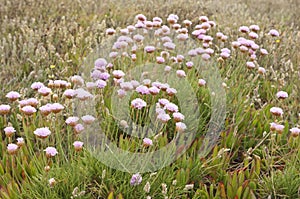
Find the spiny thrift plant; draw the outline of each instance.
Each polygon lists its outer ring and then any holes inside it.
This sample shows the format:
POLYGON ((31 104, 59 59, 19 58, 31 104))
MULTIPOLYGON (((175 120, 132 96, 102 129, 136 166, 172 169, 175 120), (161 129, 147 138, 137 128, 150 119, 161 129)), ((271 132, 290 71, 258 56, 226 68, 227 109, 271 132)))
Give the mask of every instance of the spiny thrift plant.
MULTIPOLYGON (((174 12, 165 18, 160 16, 150 17, 143 14, 135 15, 133 23, 119 28, 107 27, 98 46, 83 62, 83 67, 68 77, 64 76, 56 79, 54 73, 47 76, 48 80, 32 82, 29 87, 6 92, 0 105, 0 125, 1 133, 0 158, 0 197, 6 198, 191 198, 299 198, 300 170, 299 110, 297 94, 298 86, 285 83, 288 77, 295 79, 293 75, 282 73, 276 69, 281 63, 281 48, 285 41, 285 32, 279 29, 262 27, 254 23, 240 24, 239 28, 231 30, 207 16, 199 16, 195 19, 182 19, 174 12)), ((54 71, 58 68, 53 62, 47 70, 54 71)))

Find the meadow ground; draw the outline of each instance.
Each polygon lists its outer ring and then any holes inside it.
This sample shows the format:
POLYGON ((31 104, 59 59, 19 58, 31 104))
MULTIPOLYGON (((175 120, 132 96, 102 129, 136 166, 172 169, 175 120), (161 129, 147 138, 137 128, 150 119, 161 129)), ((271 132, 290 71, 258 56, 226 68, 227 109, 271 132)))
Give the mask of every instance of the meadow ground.
POLYGON ((299 10, 300 0, 264 0, 177 1, 120 1, 94 0, 80 1, 62 0, 34 1, 0 0, 0 83, 2 87, 0 98, 0 198, 135 198, 219 198, 223 199, 256 198, 300 198, 300 52, 299 10))

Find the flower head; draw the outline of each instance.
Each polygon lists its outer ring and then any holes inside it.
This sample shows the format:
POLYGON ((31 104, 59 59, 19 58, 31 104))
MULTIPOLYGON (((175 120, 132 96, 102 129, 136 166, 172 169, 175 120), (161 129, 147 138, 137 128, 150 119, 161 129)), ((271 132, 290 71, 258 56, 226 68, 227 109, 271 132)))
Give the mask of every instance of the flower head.
POLYGON ((83 147, 83 145, 84 143, 80 141, 75 141, 73 144, 74 147, 76 151, 81 151, 83 147))
POLYGON ((52 187, 56 184, 56 180, 53 178, 51 178, 47 181, 49 182, 49 186, 52 187))
POLYGON ((18 137, 17 140, 17 145, 20 147, 24 145, 25 143, 24 139, 22 137, 18 137))
POLYGON ((94 117, 90 115, 86 115, 81 117, 82 121, 86 124, 91 124, 95 121, 95 117, 94 117))
POLYGON ((143 141, 143 145, 146 147, 154 145, 153 144, 152 140, 148 138, 144 138, 143 141))
POLYGON ((270 110, 271 113, 276 116, 282 116, 283 114, 283 110, 281 108, 277 107, 272 107, 270 110))
POLYGON ((51 132, 48 127, 44 127, 42 128, 37 128, 34 132, 35 135, 40 138, 47 138, 51 133, 51 132))
POLYGON ((130 184, 133 186, 139 185, 142 181, 142 176, 138 173, 134 174, 133 173, 131 180, 130 179, 130 184))
POLYGON ((39 82, 35 82, 31 84, 31 88, 35 90, 37 90, 43 87, 45 87, 45 85, 43 83, 39 82))
POLYGON ((77 134, 82 132, 84 130, 84 126, 81 124, 76 124, 74 127, 74 129, 77 134))
POLYGON ((4 128, 5 135, 8 137, 11 137, 16 131, 14 127, 11 126, 9 127, 4 128))
POLYGON ((274 37, 278 37, 279 36, 279 32, 277 30, 273 29, 271 29, 268 34, 274 37))
POLYGON ((1 105, 0 106, 0 113, 1 115, 5 115, 9 113, 11 108, 10 105, 7 105, 3 104, 1 105))
POLYGON ((25 115, 31 115, 35 113, 36 111, 37 110, 33 107, 29 105, 22 107, 21 110, 25 115))
POLYGON ((131 105, 132 107, 140 110, 141 109, 145 107, 146 107, 147 103, 143 100, 139 98, 137 98, 131 101, 131 105))
POLYGON ((52 90, 50 88, 46 87, 42 87, 38 89, 38 93, 39 93, 44 96, 46 96, 50 94, 52 90))
POLYGON ((7 150, 9 154, 15 154, 17 151, 19 147, 18 146, 18 145, 11 143, 7 145, 7 150))
POLYGON ((278 93, 277 91, 277 95, 276 93, 277 98, 282 99, 284 99, 288 97, 288 93, 284 91, 279 91, 278 93))
POLYGON ((46 153, 46 155, 48 158, 53 157, 57 154, 59 153, 57 152, 56 148, 52 147, 48 147, 44 150, 46 153))
POLYGON ((300 132, 300 129, 296 127, 292 128, 290 130, 292 136, 295 137, 299 136, 300 132))
POLYGON ((12 91, 8 93, 7 92, 6 97, 12 101, 14 101, 18 99, 19 97, 20 99, 20 94, 18 92, 12 91))

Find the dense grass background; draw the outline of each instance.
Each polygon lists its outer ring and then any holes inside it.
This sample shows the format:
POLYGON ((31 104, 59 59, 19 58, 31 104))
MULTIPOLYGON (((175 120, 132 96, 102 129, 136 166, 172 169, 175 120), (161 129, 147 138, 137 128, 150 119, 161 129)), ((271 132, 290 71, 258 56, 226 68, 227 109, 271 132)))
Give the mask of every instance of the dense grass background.
MULTIPOLYGON (((0 0, 0 64, 1 104, 9 104, 13 107, 9 116, 0 116, 1 143, 0 148, 0 198, 145 198, 149 196, 156 198, 299 198, 300 182, 300 137, 291 137, 289 129, 299 126, 300 102, 300 49, 299 14, 300 4, 299 0, 257 1, 243 0, 237 1, 229 0, 197 2, 193 1, 117 1, 74 1, 68 0, 32 1, 0 0), (65 119, 73 114, 71 109, 65 109, 63 113, 45 118, 38 113, 33 117, 26 117, 18 110, 16 101, 12 103, 4 96, 11 90, 20 92, 22 98, 37 97, 42 105, 46 101, 52 102, 56 101, 70 107, 69 101, 61 97, 62 91, 58 89, 54 91, 60 98, 40 98, 29 86, 34 82, 39 81, 46 84, 51 80, 60 79, 70 81, 70 77, 81 72, 85 57, 89 55, 96 46, 106 40, 105 31, 108 28, 120 29, 133 23, 135 15, 143 12, 150 20, 156 16, 166 19, 171 12, 177 14, 181 20, 186 19, 198 24, 198 16, 205 15, 217 23, 217 30, 227 35, 230 41, 236 40, 239 35, 238 28, 243 25, 258 24, 262 32, 267 33, 271 29, 278 29, 281 37, 269 40, 264 34, 257 42, 269 51, 269 55, 258 62, 267 72, 264 76, 258 75, 256 71, 245 68, 246 57, 241 56, 218 63, 218 67, 226 85, 227 109, 225 125, 217 144, 206 158, 199 158, 196 152, 201 146, 201 138, 193 143, 190 149, 173 164, 154 173, 143 173, 143 182, 138 186, 130 186, 130 181, 132 174, 111 169, 102 164, 86 150, 77 153, 73 149, 72 142, 78 138, 73 135, 73 129, 65 124, 65 119), (26 136, 26 146, 14 156, 8 154, 6 148, 10 140, 6 138, 3 129, 11 124, 17 131, 13 141, 19 136, 26 136), (62 136, 50 138, 49 143, 35 139, 32 131, 41 126, 49 126, 53 132, 62 132, 62 136), (47 160, 42 150, 49 145, 56 145, 60 153, 51 160, 47 160), (276 121, 286 126, 282 134, 271 132, 269 123, 276 121), (269 111, 274 105, 284 109, 284 116, 276 120, 269 111), (289 98, 282 100, 276 99, 276 93, 281 90, 288 92, 289 98), (50 187, 48 181, 51 177, 56 179, 56 186, 50 187), (143 189, 147 182, 151 185, 149 194, 143 189), (52 167, 48 172, 43 169, 48 164, 52 167), (188 184, 194 184, 192 189, 185 189, 188 184), (167 185, 167 194, 162 190, 167 185)), ((124 138, 124 143, 131 143, 130 138, 124 138)), ((166 141, 168 137, 161 137, 161 144, 166 141)))

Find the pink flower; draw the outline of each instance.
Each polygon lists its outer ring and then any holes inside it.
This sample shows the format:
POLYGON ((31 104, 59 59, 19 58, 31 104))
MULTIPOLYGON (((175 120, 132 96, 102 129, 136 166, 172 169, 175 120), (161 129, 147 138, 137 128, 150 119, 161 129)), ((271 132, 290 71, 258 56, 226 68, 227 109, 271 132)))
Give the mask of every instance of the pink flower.
POLYGON ((134 34, 133 39, 137 42, 142 42, 144 40, 144 36, 143 36, 139 34, 135 35, 134 34))
POLYGON ((254 62, 246 62, 247 68, 251 69, 255 68, 255 66, 254 62))
POLYGON ((132 80, 130 81, 133 87, 136 88, 141 84, 139 82, 135 80, 132 80))
POLYGON ((200 16, 199 19, 201 22, 207 22, 209 20, 207 16, 200 16))
POLYGON ((108 35, 112 35, 115 34, 116 31, 112 28, 108 28, 106 31, 107 36, 108 35))
POLYGON ((242 52, 247 52, 248 50, 249 49, 245 46, 240 46, 241 53, 242 52))
POLYGON ((64 106, 59 103, 55 103, 51 105, 51 111, 54 113, 58 113, 64 109, 64 106))
POLYGON ((120 29, 120 33, 123 35, 128 35, 129 34, 129 30, 126 28, 122 29, 120 29))
POLYGON ((21 137, 19 137, 15 140, 17 140, 17 145, 20 147, 24 145, 25 143, 24 139, 21 137))
POLYGON ((73 144, 74 147, 76 151, 81 151, 83 147, 83 145, 84 143, 80 141, 75 141, 73 144))
POLYGON ((212 26, 207 22, 203 22, 200 26, 201 29, 205 29, 206 30, 210 28, 212 26))
POLYGON ((198 55, 197 50, 193 49, 189 51, 188 50, 188 55, 192 57, 194 57, 198 55))
POLYGON ((96 59, 96 60, 94 64, 94 68, 100 70, 105 70, 107 63, 107 61, 103 58, 100 58, 96 59))
POLYGON ((39 93, 44 96, 46 96, 50 94, 52 90, 50 88, 46 87, 42 87, 38 89, 38 93, 39 93))
POLYGON ((271 29, 268 34, 274 37, 278 37, 279 36, 279 32, 277 30, 273 29, 271 29))
POLYGON ((123 98, 123 97, 127 95, 125 94, 127 94, 125 90, 121 89, 118 89, 117 92, 119 98, 123 98))
POLYGON ((176 125, 176 130, 179 132, 184 132, 186 129, 187 128, 185 124, 181 122, 177 122, 176 125))
POLYGON ((164 123, 166 123, 172 118, 169 116, 170 115, 166 113, 162 111, 158 113, 160 114, 157 115, 157 119, 164 123))
POLYGON ((154 86, 153 86, 149 88, 149 92, 153 95, 157 95, 160 91, 160 89, 154 86))
POLYGON ((18 145, 11 143, 7 145, 7 149, 8 153, 12 155, 15 154, 16 154, 17 151, 19 147, 18 146, 18 145))
POLYGON ((270 124, 270 129, 271 131, 275 131, 276 129, 276 127, 278 124, 274 122, 273 122, 271 123, 270 124))
POLYGON ((210 59, 210 55, 206 53, 203 53, 202 55, 202 59, 206 61, 210 59))
POLYGON ((101 79, 100 79, 96 81, 97 87, 101 89, 104 89, 102 88, 106 87, 107 84, 106 81, 105 81, 101 79))
POLYGON ((52 111, 52 104, 49 104, 49 103, 45 105, 40 107, 39 109, 42 115, 46 116, 50 114, 52 111))
POLYGON ((163 22, 161 18, 159 17, 154 17, 153 20, 153 22, 158 22, 162 23, 163 22))
POLYGON ((205 86, 206 85, 206 81, 203 79, 199 79, 198 81, 198 85, 201 86, 205 86))
POLYGON ((265 68, 261 67, 258 68, 258 73, 262 75, 266 73, 266 72, 265 68))
POLYGON ((188 34, 184 34, 182 33, 178 35, 177 36, 176 38, 180 41, 184 41, 188 39, 189 38, 188 34))
POLYGON ((26 115, 31 115, 35 113, 36 111, 37 110, 33 107, 28 105, 23 107, 22 106, 21 111, 26 115))
POLYGON ((10 91, 10 92, 6 94, 6 97, 12 101, 13 101, 17 100, 20 96, 20 94, 19 93, 14 91, 10 91))
POLYGON ((178 17, 176 17, 173 15, 169 15, 167 19, 168 23, 173 24, 177 23, 178 17))
POLYGON ((53 178, 51 178, 47 181, 49 182, 49 186, 52 187, 56 184, 56 180, 53 178))
POLYGON ((178 112, 178 106, 176 104, 169 102, 171 103, 169 103, 164 106, 164 110, 165 109, 168 111, 173 113, 174 112, 178 112))
POLYGON ((77 117, 68 117, 65 122, 67 122, 65 123, 71 126, 75 126, 79 120, 79 118, 77 117))
POLYGON ((246 26, 241 26, 239 29, 240 32, 247 33, 250 31, 248 27, 246 26))
POLYGON ((212 37, 207 35, 208 36, 204 36, 203 39, 204 42, 210 42, 214 39, 212 37))
POLYGON ((188 27, 192 25, 192 22, 189 20, 185 20, 184 19, 183 24, 188 27))
POLYGON ((237 41, 234 41, 231 43, 234 48, 238 48, 241 44, 241 43, 237 41))
POLYGON ((132 175, 132 177, 130 181, 130 183, 132 186, 136 186, 140 184, 142 181, 142 177, 139 173, 135 173, 137 174, 132 175))
POLYGON ((53 84, 56 88, 66 88, 68 84, 68 82, 64 80, 55 80, 54 79, 53 84))
POLYGON ((146 147, 154 145, 153 144, 152 140, 148 138, 144 138, 143 141, 143 145, 146 147))
POLYGON ((174 43, 170 42, 166 42, 162 45, 167 49, 170 50, 174 50, 176 46, 174 43))
POLYGON ((173 115, 173 120, 174 118, 175 122, 179 122, 183 121, 185 117, 184 116, 183 114, 178 112, 174 112, 173 115))
POLYGON ((186 75, 185 71, 181 70, 177 70, 176 73, 176 75, 180 78, 186 77, 186 75))
POLYGON ((281 108, 277 107, 272 107, 270 110, 271 113, 276 116, 282 116, 283 114, 283 110, 281 108))
POLYGON ((11 108, 9 105, 1 104, 0 107, 0 113, 1 115, 5 115, 9 113, 11 108))
POLYGON ((279 91, 278 93, 277 91, 277 95, 276 93, 277 98, 282 99, 284 99, 288 97, 288 93, 284 91, 279 91))
POLYGON ((156 57, 156 62, 159 64, 161 64, 165 62, 165 59, 162 57, 156 57))
POLYGON ((290 130, 292 136, 295 137, 299 136, 300 132, 300 129, 296 127, 292 128, 290 130))
POLYGON ((138 20, 142 21, 146 21, 147 20, 146 16, 142 14, 138 14, 138 16, 137 14, 135 18, 138 20))
POLYGON ((188 69, 191 69, 193 66, 194 65, 192 61, 188 61, 190 62, 186 62, 186 65, 188 69))
POLYGON ((48 147, 44 150, 46 153, 46 155, 48 158, 53 157, 59 153, 57 152, 56 148, 52 147, 48 147))
POLYGON ((280 134, 282 133, 285 127, 284 125, 276 124, 275 127, 275 131, 280 134))
POLYGON ((71 77, 71 81, 76 85, 82 86, 83 84, 84 86, 84 80, 81 76, 77 75, 75 75, 71 77))
POLYGON ((109 57, 114 59, 115 58, 118 56, 118 52, 110 52, 109 55, 109 57))
POLYGON ((177 93, 177 90, 174 88, 167 88, 167 90, 166 91, 169 96, 172 96, 177 93))
POLYGON ((40 138, 47 138, 51 133, 51 132, 48 127, 44 127, 42 128, 37 128, 34 132, 35 135, 40 138))
POLYGON ((224 59, 226 59, 230 57, 230 54, 227 52, 223 52, 219 55, 224 59))
POLYGON ((95 120, 96 119, 92 116, 90 115, 86 115, 81 117, 82 121, 86 124, 92 124, 95 120))
POLYGON ((76 98, 77 98, 83 101, 86 100, 91 99, 93 96, 91 93, 81 88, 75 90, 76 98))
POLYGON ((145 107, 146 107, 147 103, 143 100, 139 98, 137 98, 131 101, 131 105, 132 107, 140 110, 141 109, 145 107))
POLYGON ((260 29, 258 25, 252 25, 248 28, 251 28, 249 29, 255 32, 258 32, 260 29))
POLYGON ((150 93, 150 92, 147 86, 141 85, 136 88, 136 92, 141 93, 139 94, 146 95, 150 93))
POLYGON ((84 130, 84 126, 81 124, 76 124, 74 127, 75 133, 79 134, 80 133, 84 130))
POLYGON ((254 32, 250 32, 249 35, 250 38, 253 39, 257 39, 258 38, 258 34, 254 32))
POLYGON ((35 90, 37 90, 43 87, 45 87, 45 85, 43 83, 39 82, 35 82, 31 84, 31 88, 35 90))
POLYGON ((160 99, 158 101, 161 106, 165 106, 166 104, 170 103, 169 100, 168 100, 164 98, 160 99))
POLYGON ((4 129, 5 134, 7 137, 11 137, 16 131, 14 127, 7 127, 5 128, 4 129))
POLYGON ((35 98, 30 98, 28 99, 27 100, 27 105, 32 105, 30 106, 36 107, 39 103, 39 101, 35 98))
POLYGON ((76 95, 76 94, 75 90, 71 89, 66 89, 68 90, 65 90, 63 94, 66 98, 71 99, 75 97, 76 95))
POLYGON ((136 28, 132 25, 128 25, 130 26, 127 26, 127 29, 130 31, 128 32, 133 32, 136 28))
POLYGON ((119 79, 120 79, 125 76, 125 73, 121 70, 114 70, 112 73, 114 77, 114 78, 119 79))
POLYGON ((260 48, 260 53, 263 55, 268 55, 268 51, 267 50, 262 48, 261 50, 260 48))
POLYGON ((148 53, 151 53, 155 51, 155 47, 153 46, 147 46, 143 49, 148 53))

